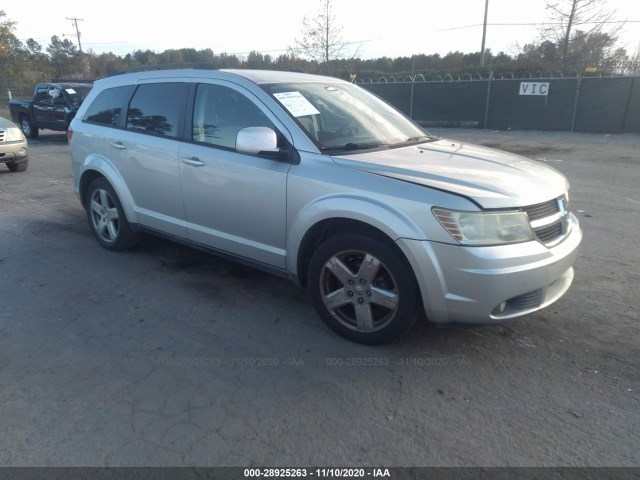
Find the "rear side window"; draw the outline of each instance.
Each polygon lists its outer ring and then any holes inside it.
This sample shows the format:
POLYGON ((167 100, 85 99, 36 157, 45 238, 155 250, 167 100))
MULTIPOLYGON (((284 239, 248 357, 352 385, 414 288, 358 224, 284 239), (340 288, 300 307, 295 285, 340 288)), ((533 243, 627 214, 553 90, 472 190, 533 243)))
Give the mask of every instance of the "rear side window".
POLYGON ((133 86, 123 86, 104 90, 97 96, 84 115, 83 121, 102 125, 113 126, 117 126, 119 122, 121 111, 125 106, 134 88, 133 86))
POLYGON ((130 103, 127 115, 127 129, 154 135, 177 137, 180 119, 185 107, 187 88, 186 83, 161 83, 157 84, 145 84, 138 87, 130 103))

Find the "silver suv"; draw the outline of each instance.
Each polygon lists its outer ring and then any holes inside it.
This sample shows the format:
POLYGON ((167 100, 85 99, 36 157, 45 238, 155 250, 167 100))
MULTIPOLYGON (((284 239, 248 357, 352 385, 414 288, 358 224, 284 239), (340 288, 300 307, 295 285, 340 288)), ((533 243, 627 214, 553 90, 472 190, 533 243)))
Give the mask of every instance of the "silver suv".
POLYGON ((329 327, 353 341, 370 344, 392 341, 409 330, 421 306, 431 321, 441 324, 497 324, 538 310, 559 299, 568 290, 574 275, 572 268, 582 236, 576 217, 569 212, 568 183, 564 176, 546 165, 508 153, 433 137, 398 111, 358 86, 333 78, 294 73, 240 70, 233 71, 179 70, 126 74, 98 80, 70 126, 69 133, 75 188, 98 242, 112 251, 133 247, 140 231, 154 233, 282 275, 308 287, 313 304, 329 327))

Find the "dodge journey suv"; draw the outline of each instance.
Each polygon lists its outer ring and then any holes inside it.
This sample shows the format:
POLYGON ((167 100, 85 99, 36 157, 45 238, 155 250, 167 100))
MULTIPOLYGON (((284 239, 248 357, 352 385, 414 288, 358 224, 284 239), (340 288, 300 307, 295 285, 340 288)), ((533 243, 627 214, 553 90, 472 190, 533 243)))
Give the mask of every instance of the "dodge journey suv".
POLYGON ((141 232, 153 233, 281 275, 307 287, 316 310, 329 327, 353 341, 369 344, 390 342, 408 331, 421 307, 432 322, 444 325, 497 324, 538 310, 559 299, 569 288, 574 276, 573 266, 582 236, 576 217, 569 212, 568 182, 563 175, 545 165, 520 156, 432 136, 395 109, 358 86, 333 78, 286 72, 238 70, 167 70, 124 74, 97 81, 70 126, 69 134, 75 190, 87 213, 89 225, 101 246, 114 251, 132 247, 141 232))

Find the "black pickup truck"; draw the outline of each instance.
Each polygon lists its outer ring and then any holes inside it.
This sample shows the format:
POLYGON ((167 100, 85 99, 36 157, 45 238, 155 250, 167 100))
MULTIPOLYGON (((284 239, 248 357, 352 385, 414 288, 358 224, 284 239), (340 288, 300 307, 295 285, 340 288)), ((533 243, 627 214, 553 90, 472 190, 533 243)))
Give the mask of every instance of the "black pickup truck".
POLYGON ((58 131, 66 131, 77 110, 93 86, 85 83, 48 83, 44 84, 36 84, 33 101, 23 100, 9 100, 9 107, 13 121, 19 125, 27 138, 37 138, 40 129, 48 129, 58 131))

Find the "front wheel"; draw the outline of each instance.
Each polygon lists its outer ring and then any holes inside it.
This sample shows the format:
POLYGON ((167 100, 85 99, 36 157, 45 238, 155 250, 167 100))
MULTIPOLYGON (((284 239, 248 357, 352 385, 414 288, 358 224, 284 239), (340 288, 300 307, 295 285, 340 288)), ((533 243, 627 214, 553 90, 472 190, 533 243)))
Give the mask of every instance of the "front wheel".
POLYGON ((10 162, 6 163, 6 164, 8 168, 11 172, 22 172, 27 170, 28 166, 28 159, 27 161, 19 162, 10 162))
POLYGON ((138 236, 128 222, 121 204, 113 188, 105 178, 97 178, 90 185, 87 191, 85 205, 90 226, 98 242, 104 247, 110 250, 118 251, 130 248, 137 242, 138 236))
POLYGON ((38 137, 39 132, 37 128, 35 128, 29 118, 25 116, 21 117, 20 125, 22 130, 25 136, 28 138, 34 139, 38 137))
POLYGON ((314 307, 328 326, 341 335, 355 342, 366 344, 381 344, 393 341, 409 330, 416 318, 417 292, 413 276, 409 266, 402 255, 382 241, 359 234, 340 234, 325 241, 313 255, 310 262, 308 283, 314 307))

